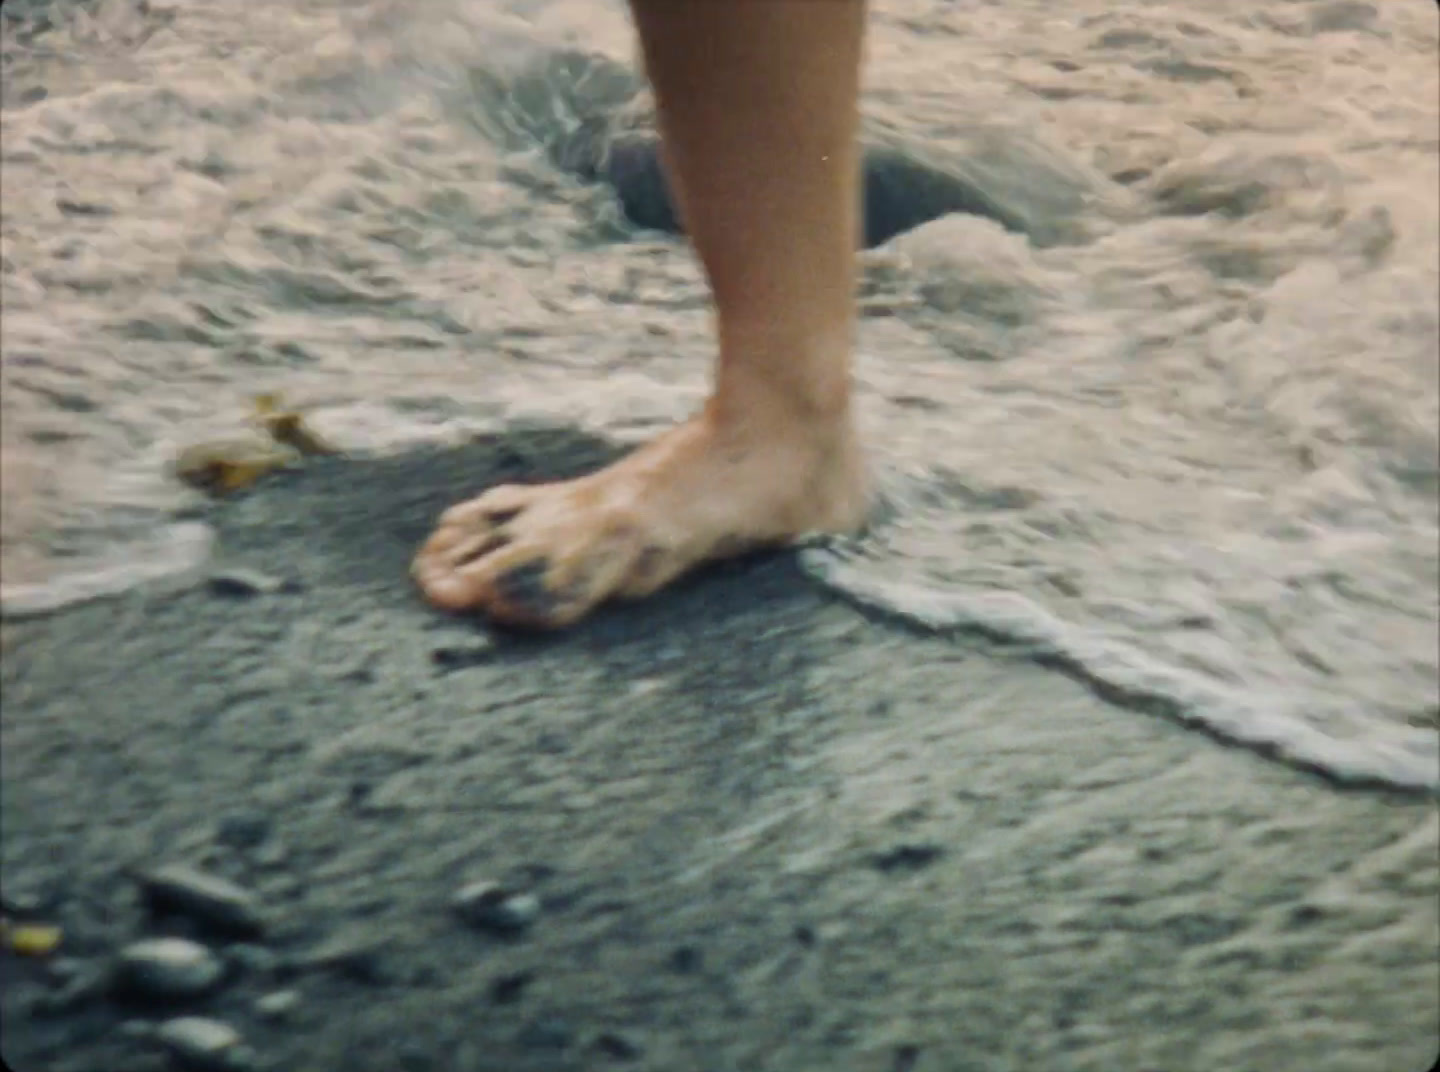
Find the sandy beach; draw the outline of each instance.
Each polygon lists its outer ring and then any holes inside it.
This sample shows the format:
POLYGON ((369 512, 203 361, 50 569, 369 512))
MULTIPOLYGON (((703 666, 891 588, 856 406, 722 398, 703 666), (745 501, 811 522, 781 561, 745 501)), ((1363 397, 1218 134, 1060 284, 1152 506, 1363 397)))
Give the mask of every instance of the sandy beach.
POLYGON ((620 0, 73 0, 7 0, 0 24, 0 499, 0 1051, 17 1072, 586 1072, 613 1067, 678 1072, 1425 1072, 1440 1049, 1440 137, 1440 27, 1432 4, 1346 0, 1166 2, 874 0, 863 108, 887 220, 864 251, 855 389, 882 503, 865 537, 730 564, 556 638, 512 637, 425 608, 406 577, 413 550, 444 506, 495 483, 581 472, 690 411, 704 395, 714 350, 704 279, 656 191, 655 133, 620 0), (269 392, 296 406, 341 456, 309 459, 217 504, 175 478, 187 449, 239 434, 269 392))
POLYGON ((1429 1068, 1439 1013, 1436 804, 1428 798, 1345 791, 1162 720, 1109 706, 1069 680, 992 646, 916 637, 826 597, 785 554, 723 567, 642 608, 620 608, 561 639, 508 638, 425 610, 404 579, 409 550, 456 485, 566 473, 603 459, 611 448, 571 432, 538 430, 447 452, 322 463, 270 479, 251 495, 215 510, 216 574, 183 590, 142 592, 13 626, 3 663, 3 890, 65 930, 58 960, 4 962, 4 1055, 16 1070, 128 1072, 165 1066, 151 1025, 182 1014, 217 1018, 237 1031, 253 1054, 235 1067, 371 1070, 778 1069, 1351 1072, 1429 1068), (115 996, 112 967, 127 945, 156 934, 192 937, 226 965, 218 987, 188 1000, 115 996), (264 929, 236 939, 201 912, 149 912, 135 875, 178 863, 233 881, 251 898, 264 929), (451 906, 458 890, 488 879, 539 904, 518 934, 478 929, 451 906))

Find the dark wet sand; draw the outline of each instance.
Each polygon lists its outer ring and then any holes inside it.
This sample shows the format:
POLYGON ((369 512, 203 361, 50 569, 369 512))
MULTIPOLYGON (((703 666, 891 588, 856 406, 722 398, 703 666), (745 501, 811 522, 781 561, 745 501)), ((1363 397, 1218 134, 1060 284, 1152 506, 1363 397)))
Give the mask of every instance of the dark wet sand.
MULTIPOLYGON (((174 861, 201 865, 253 889, 272 917, 263 947, 228 954, 246 967, 195 1009, 233 1024, 273 1069, 414 1070, 987 1070, 1419 1072, 1435 1057, 1440 1005, 1435 801, 1346 792, 1157 719, 1109 707, 1066 679, 999 651, 909 635, 826 598, 783 555, 722 568, 642 607, 620 608, 559 639, 507 640, 423 608, 406 580, 411 550, 447 501, 500 479, 585 468, 606 448, 568 434, 533 432, 448 453, 314 464, 215 511, 223 561, 291 581, 286 590, 244 597, 209 589, 137 595, 10 627, 3 665, 3 877, 6 896, 65 926, 63 975, 98 971, 125 941, 180 924, 147 920, 125 868, 174 861), (544 909, 527 936, 506 942, 466 928, 446 907, 460 884, 489 876, 534 888, 544 909), (350 968, 306 966, 307 953, 330 941, 361 943, 350 968), (255 1000, 282 987, 301 995, 288 1022, 263 1020, 255 1000)), ((3 973, 4 1057, 21 1072, 166 1068, 130 1021, 153 1017, 96 995, 56 1010, 46 970, 10 959, 3 973)))

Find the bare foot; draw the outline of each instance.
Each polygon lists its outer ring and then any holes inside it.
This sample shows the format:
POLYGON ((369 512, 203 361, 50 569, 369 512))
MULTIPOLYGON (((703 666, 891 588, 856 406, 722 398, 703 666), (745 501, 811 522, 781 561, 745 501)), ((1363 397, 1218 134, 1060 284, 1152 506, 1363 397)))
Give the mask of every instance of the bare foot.
POLYGON ((414 562, 414 577, 430 601, 445 610, 480 610, 504 624, 556 628, 573 623, 608 598, 633 598, 650 594, 697 564, 762 546, 783 544, 813 532, 849 530, 860 523, 866 506, 863 465, 849 420, 817 428, 815 420, 720 420, 713 406, 604 470, 572 481, 534 486, 502 485, 447 511, 414 562))

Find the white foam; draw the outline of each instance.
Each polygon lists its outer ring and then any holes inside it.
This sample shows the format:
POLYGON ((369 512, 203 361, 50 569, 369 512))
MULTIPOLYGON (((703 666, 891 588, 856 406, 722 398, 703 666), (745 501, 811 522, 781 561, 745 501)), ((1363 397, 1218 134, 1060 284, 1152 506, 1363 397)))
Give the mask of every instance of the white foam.
POLYGON ((196 582, 210 559, 215 537, 210 526, 197 522, 186 522, 165 526, 149 540, 114 551, 102 561, 94 562, 45 582, 6 586, 0 584, 0 619, 20 620, 47 615, 70 607, 104 598, 112 598, 141 587, 156 587, 167 590, 183 588, 196 582))
POLYGON ((1031 657, 1056 664, 1128 706, 1159 711, 1231 741, 1323 773, 1341 783, 1386 785, 1405 790, 1440 791, 1440 734, 1418 728, 1378 726, 1359 712, 1334 711, 1332 718, 1320 720, 1302 704, 1322 702, 1317 697, 1306 701, 1231 688, 1176 665, 1168 664, 1130 645, 1075 627, 1018 593, 995 591, 949 591, 878 577, 831 547, 813 547, 800 554, 806 571, 827 587, 860 604, 894 616, 930 633, 975 632, 1024 646, 1031 657), (1324 724, 1365 724, 1364 737, 1326 733, 1324 724))

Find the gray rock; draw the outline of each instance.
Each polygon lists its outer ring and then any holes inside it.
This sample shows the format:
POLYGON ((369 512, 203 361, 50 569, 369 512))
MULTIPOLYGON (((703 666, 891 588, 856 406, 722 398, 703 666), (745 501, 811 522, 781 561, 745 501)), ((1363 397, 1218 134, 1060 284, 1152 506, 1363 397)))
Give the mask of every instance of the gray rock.
POLYGON ((600 1054, 614 1061, 623 1062, 634 1061, 643 1056, 644 1050, 640 1043, 628 1034, 616 1031, 607 1031, 596 1036, 593 1043, 594 1049, 600 1054))
POLYGON ((140 876, 141 887, 150 905, 156 910, 184 915, 203 925, 222 932, 239 935, 255 935, 264 931, 264 919, 256 898, 234 882, 181 865, 169 865, 140 876))
POLYGON ((39 995, 32 1008, 35 1015, 43 1016, 67 1014, 105 995, 111 984, 111 973, 104 966, 93 963, 72 961, 62 977, 56 979, 57 985, 54 990, 39 995))
POLYGON ((279 990, 264 995, 255 1002, 255 1012, 264 1019, 277 1021, 287 1019, 299 1003, 300 995, 296 990, 279 990))
POLYGON ((504 974, 492 981, 490 992, 492 1001, 496 1004, 513 1004, 521 999, 525 990, 534 979, 533 973, 523 971, 504 974))
POLYGON ((516 1041, 524 1048, 536 1050, 563 1050, 570 1046, 574 1038, 572 1026, 563 1018, 555 1015, 542 1015, 529 1022, 518 1032, 516 1041))
POLYGON ((211 573, 208 582, 210 590, 218 595, 234 598, 243 598, 274 593, 286 589, 286 581, 256 570, 235 567, 218 569, 211 573))
POLYGON ((431 661, 443 672, 460 670, 493 662, 497 655, 496 644, 486 636, 475 636, 449 642, 431 649, 431 661))
POLYGON ((196 943, 181 938, 154 938, 136 942, 121 950, 116 964, 114 982, 119 991, 128 996, 157 999, 186 999, 198 997, 214 989, 225 975, 223 963, 206 948, 196 943))
POLYGON ((127 1038, 141 1040, 148 1040, 154 1037, 155 1031, 155 1025, 145 1020, 131 1019, 120 1022, 117 1029, 119 1034, 127 1038))
POLYGON ((223 1022, 199 1017, 183 1017, 166 1021, 156 1029, 155 1038, 179 1066, 192 1072, 248 1072, 256 1063, 253 1052, 246 1046, 238 1032, 223 1022))
POLYGON ((384 936, 369 930, 356 930, 335 935, 295 959, 294 964, 301 969, 325 969, 359 982, 374 985, 386 982, 389 977, 384 953, 387 942, 384 936))
POLYGON ((917 871, 929 866, 941 858, 943 851, 941 846, 925 842, 912 842, 898 845, 874 856, 871 861, 872 866, 883 873, 900 873, 917 871))
POLYGON ((225 844, 242 849, 254 848, 265 842, 272 831, 272 824, 270 818, 262 812, 250 810, 241 810, 227 815, 217 824, 216 835, 217 840, 225 844))
POLYGON ((226 959, 238 969, 248 974, 263 975, 275 972, 280 967, 281 959, 274 951, 263 946, 246 943, 240 943, 226 949, 226 959))
POLYGON ((541 912, 541 903, 534 894, 511 891, 501 884, 493 881, 479 881, 465 886, 452 898, 452 908, 466 922, 472 926, 492 933, 512 936, 525 932, 535 921, 541 912))

